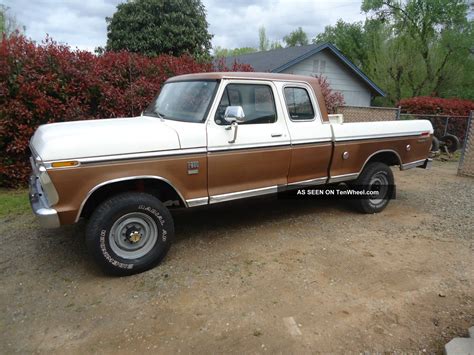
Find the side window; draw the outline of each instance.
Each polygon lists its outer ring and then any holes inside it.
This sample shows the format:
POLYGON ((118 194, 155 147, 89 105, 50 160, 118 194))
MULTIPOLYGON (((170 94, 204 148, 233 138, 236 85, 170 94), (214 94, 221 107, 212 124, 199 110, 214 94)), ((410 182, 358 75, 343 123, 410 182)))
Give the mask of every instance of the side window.
POLYGON ((314 110, 308 93, 306 89, 302 88, 294 87, 287 87, 284 89, 284 93, 287 107, 291 120, 308 120, 314 118, 314 110))
POLYGON ((216 112, 215 118, 215 122, 220 125, 224 125, 228 124, 224 119, 224 115, 225 111, 228 106, 240 106, 244 109, 245 116, 243 124, 253 124, 272 123, 276 122, 277 118, 275 102, 271 87, 266 85, 250 84, 229 84, 226 87, 216 112))

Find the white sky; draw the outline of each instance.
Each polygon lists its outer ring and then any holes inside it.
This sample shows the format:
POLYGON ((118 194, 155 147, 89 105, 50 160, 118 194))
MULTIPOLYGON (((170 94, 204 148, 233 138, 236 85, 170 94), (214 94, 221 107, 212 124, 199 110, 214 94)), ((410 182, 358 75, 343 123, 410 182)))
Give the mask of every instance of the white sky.
MULTIPOLYGON (((207 20, 209 24, 209 32, 214 35, 212 42, 214 46, 221 46, 227 48, 250 46, 258 47, 258 28, 264 26, 271 41, 281 39, 300 25, 311 38, 323 31, 325 26, 335 24, 339 17, 348 22, 364 20, 365 16, 360 11, 361 0, 233 0, 229 1, 209 0, 202 0, 207 10, 207 20)), ((69 44, 70 46, 93 51, 96 47, 105 45, 107 36, 105 17, 112 16, 118 3, 125 2, 118 0, 0 0, 0 2, 9 8, 9 14, 15 16, 18 23, 26 27, 26 35, 37 41, 43 40, 47 34, 58 42, 69 44)))

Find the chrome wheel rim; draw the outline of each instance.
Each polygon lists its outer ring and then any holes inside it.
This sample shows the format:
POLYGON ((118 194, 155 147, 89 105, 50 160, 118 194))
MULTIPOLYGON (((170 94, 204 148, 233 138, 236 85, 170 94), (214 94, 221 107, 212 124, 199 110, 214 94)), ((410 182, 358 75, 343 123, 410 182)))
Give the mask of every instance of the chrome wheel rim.
POLYGON ((383 172, 379 172, 375 174, 374 174, 371 179, 369 183, 369 190, 373 191, 374 190, 378 190, 379 192, 378 196, 375 198, 369 198, 369 201, 374 205, 378 205, 382 204, 385 200, 386 194, 387 196, 389 182, 387 176, 383 172))
POLYGON ((109 244, 113 252, 118 256, 124 259, 137 259, 149 253, 155 245, 158 238, 158 228, 156 222, 149 215, 139 212, 132 212, 121 217, 113 224, 109 236, 109 244))

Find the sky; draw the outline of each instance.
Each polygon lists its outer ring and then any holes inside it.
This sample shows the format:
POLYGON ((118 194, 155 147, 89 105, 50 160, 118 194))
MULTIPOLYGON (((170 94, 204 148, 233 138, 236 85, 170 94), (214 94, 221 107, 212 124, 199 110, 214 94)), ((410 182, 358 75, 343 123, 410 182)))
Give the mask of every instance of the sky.
MULTIPOLYGON (((247 47, 258 47, 258 28, 262 26, 266 28, 267 35, 271 41, 280 40, 287 34, 301 26, 310 38, 323 31, 325 26, 335 24, 339 18, 349 22, 364 20, 365 16, 360 11, 361 0, 232 0, 228 1, 210 0, 202 0, 207 12, 207 20, 209 24, 209 32, 214 35, 212 45, 226 48, 247 47)), ((112 16, 116 9, 116 5, 126 0, 0 0, 0 4, 9 7, 9 14, 15 17, 17 22, 26 28, 26 35, 34 40, 40 42, 48 35, 58 42, 70 45, 70 47, 93 51, 97 46, 105 46, 107 37, 105 18, 112 16)))

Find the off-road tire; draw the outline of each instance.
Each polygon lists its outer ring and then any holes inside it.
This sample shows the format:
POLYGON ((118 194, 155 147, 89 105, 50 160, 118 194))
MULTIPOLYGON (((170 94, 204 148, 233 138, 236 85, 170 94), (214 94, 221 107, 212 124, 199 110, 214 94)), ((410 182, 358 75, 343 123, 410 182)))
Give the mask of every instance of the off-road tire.
POLYGON ((451 134, 448 134, 440 138, 440 141, 443 142, 449 153, 453 153, 457 151, 460 147, 460 143, 458 138, 455 136, 451 134))
POLYGON ((129 192, 116 195, 105 201, 96 208, 91 217, 86 228, 86 245, 93 258, 107 274, 122 276, 131 275, 145 271, 157 265, 165 256, 174 237, 174 226, 172 216, 166 207, 155 197, 147 193, 129 192))
POLYGON ((385 196, 380 196, 380 201, 376 203, 372 199, 364 198, 353 200, 353 206, 361 213, 371 214, 381 212, 388 205, 390 198, 394 198, 395 191, 394 190, 394 179, 392 171, 386 164, 379 162, 373 162, 367 164, 358 178, 351 185, 365 188, 371 186, 374 182, 373 180, 378 178, 392 188, 387 188, 385 196))

